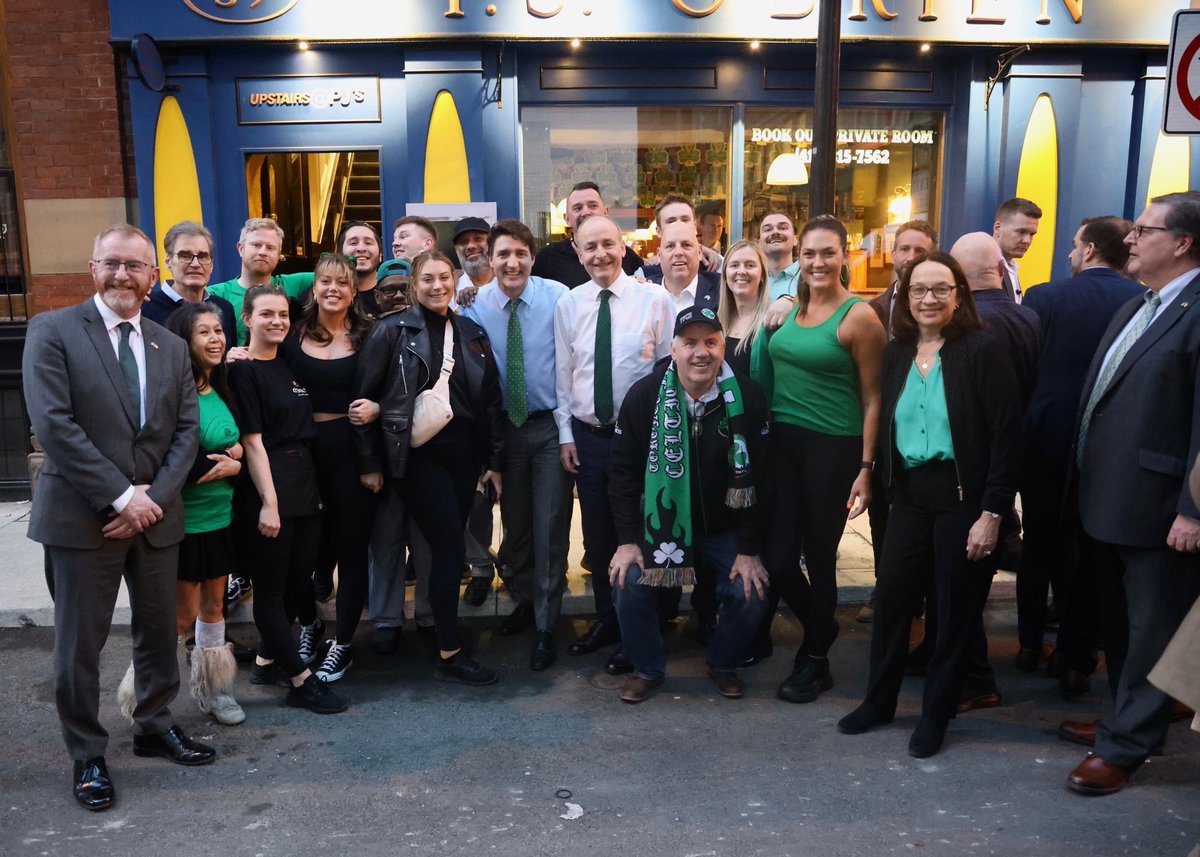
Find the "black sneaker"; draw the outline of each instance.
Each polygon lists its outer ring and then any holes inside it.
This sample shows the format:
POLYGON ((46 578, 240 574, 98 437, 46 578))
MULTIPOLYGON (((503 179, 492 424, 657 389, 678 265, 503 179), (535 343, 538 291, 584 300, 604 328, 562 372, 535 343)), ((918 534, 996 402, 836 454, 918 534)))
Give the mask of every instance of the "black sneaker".
POLYGON ((277 663, 272 663, 261 665, 256 662, 252 667, 249 679, 250 683, 256 685, 275 685, 283 687, 291 687, 290 679, 284 674, 277 663))
POLYGON ((301 686, 291 688, 285 698, 285 703, 291 707, 305 708, 314 713, 321 714, 334 714, 344 712, 348 707, 345 701, 324 683, 320 681, 313 675, 309 675, 301 686))
POLYGON ((320 667, 315 674, 320 681, 330 683, 338 680, 343 677, 352 664, 351 648, 350 644, 341 645, 332 639, 327 653, 320 667))
POLYGON ((779 687, 777 691, 778 698, 791 703, 809 703, 815 701, 823 691, 831 689, 833 685, 828 659, 808 656, 805 663, 792 673, 779 687))
POLYGON ((318 617, 312 625, 301 626, 298 653, 301 660, 307 665, 315 661, 325 628, 324 622, 318 617))
POLYGON ((496 671, 479 663, 461 650, 449 659, 439 658, 435 668, 435 678, 439 680, 477 686, 489 685, 497 682, 498 678, 496 671))
POLYGON ((240 576, 230 575, 227 580, 227 585, 224 600, 225 610, 229 611, 252 595, 253 587, 249 580, 240 576))
POLYGON ((478 577, 472 576, 464 588, 462 599, 468 605, 478 607, 484 605, 492 590, 492 577, 478 577))
POLYGON ((373 630, 372 639, 372 648, 375 653, 382 655, 390 655, 395 653, 402 644, 402 631, 400 627, 390 626, 392 627, 377 627, 373 630))

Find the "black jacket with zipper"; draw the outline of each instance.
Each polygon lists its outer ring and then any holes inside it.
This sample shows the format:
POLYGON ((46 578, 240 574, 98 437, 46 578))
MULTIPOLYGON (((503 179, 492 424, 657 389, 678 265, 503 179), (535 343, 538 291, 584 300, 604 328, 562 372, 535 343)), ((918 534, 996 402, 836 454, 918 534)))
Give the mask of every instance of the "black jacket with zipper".
MULTIPOLYGON (((947 409, 953 446, 960 498, 974 508, 1005 515, 1011 507, 1022 473, 1022 436, 1023 414, 1021 394, 1011 360, 996 339, 984 331, 973 331, 945 343, 940 351, 947 409)), ((894 497, 896 477, 903 465, 895 444, 895 411, 916 354, 916 345, 891 342, 885 348, 883 370, 881 453, 882 479, 890 498, 894 497)))
MULTIPOLYGON (((440 366, 432 367, 432 351, 421 306, 415 306, 378 320, 365 342, 359 360, 354 396, 379 402, 380 418, 366 426, 356 426, 354 435, 360 473, 383 473, 390 478, 401 478, 405 474, 410 444, 411 423, 417 395, 440 370, 440 366)), ((461 351, 475 425, 476 452, 487 469, 503 471, 505 434, 499 373, 485 330, 471 319, 451 314, 456 343, 461 351)))
MULTIPOLYGON (((700 536, 736 530, 738 553, 752 556, 760 554, 767 475, 767 407, 764 393, 758 383, 738 374, 737 380, 744 402, 743 424, 757 500, 749 509, 732 510, 724 504, 730 476, 729 457, 731 444, 723 405, 719 398, 706 404, 699 434, 691 436, 689 470, 691 482, 693 533, 700 536)), ((609 467, 609 497, 619 543, 643 545, 645 529, 642 501, 651 433, 660 386, 670 360, 669 356, 659 361, 649 375, 635 382, 626 395, 621 407, 609 467)))

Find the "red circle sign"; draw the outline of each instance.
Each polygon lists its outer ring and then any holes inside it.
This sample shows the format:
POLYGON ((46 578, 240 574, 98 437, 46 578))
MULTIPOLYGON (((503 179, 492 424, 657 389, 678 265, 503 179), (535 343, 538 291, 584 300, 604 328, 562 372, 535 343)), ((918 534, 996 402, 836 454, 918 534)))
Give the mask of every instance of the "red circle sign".
POLYGON ((1200 35, 1191 41, 1183 52, 1176 73, 1176 90, 1183 106, 1194 118, 1200 120, 1200 99, 1192 95, 1188 79, 1188 71, 1200 48, 1200 35))

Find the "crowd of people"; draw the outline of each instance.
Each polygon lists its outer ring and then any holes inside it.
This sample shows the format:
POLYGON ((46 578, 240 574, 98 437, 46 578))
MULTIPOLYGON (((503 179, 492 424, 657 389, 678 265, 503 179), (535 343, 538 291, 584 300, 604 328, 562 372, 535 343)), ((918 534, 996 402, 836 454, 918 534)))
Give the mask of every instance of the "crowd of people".
POLYGON ((413 215, 395 222, 390 260, 373 225, 352 221, 308 274, 276 275, 284 232, 272 219, 247 220, 238 242, 240 276, 211 284, 216 246, 202 224, 178 223, 163 238, 170 281, 160 280, 152 240, 128 224, 102 231, 91 253, 94 299, 32 319, 23 364, 32 425, 46 452, 28 533, 44 545, 56 606, 55 693, 78 802, 94 811, 114 803, 99 712, 99 662, 121 577, 129 583, 134 657, 117 695, 134 731, 134 752, 199 766, 217 753, 179 730, 168 709, 180 686, 177 648, 190 664, 189 692, 202 711, 229 727, 247 717, 236 698, 237 665, 223 610, 251 593, 258 638, 248 681, 286 688, 285 704, 328 715, 349 707, 334 684, 349 674, 364 608, 376 653, 398 650, 407 578, 416 576, 416 630, 429 642, 435 679, 484 686, 500 679, 460 636, 458 602, 482 603, 498 570, 516 606, 495 629, 503 637, 533 631, 529 669, 554 665, 576 492, 596 618, 566 652, 577 658, 604 651, 625 703, 646 701, 668 674, 661 629, 688 586, 709 674, 722 697, 744 696, 742 670, 772 656, 772 621, 782 600, 805 631, 778 698, 808 704, 834 685, 828 654, 838 638, 836 556, 847 518, 870 515, 878 586, 857 619, 874 623, 863 702, 836 725, 852 736, 893 722, 904 675, 924 675, 922 712, 907 746, 916 758, 937 754, 956 715, 1001 704, 982 617, 993 577, 1004 558, 1018 570, 1020 671, 1046 669, 1069 700, 1086 692, 1103 652, 1113 704, 1100 722, 1066 721, 1059 735, 1094 748, 1067 779, 1082 794, 1114 793, 1161 743, 1184 702, 1196 708, 1200 515, 1187 478, 1200 444, 1200 193, 1156 197, 1133 224, 1111 215, 1085 219, 1074 236, 1069 279, 1022 285, 1018 262, 1036 236, 1041 210, 1023 198, 1002 204, 991 232, 965 234, 945 253, 928 221, 901 223, 890 236, 894 283, 870 302, 848 290, 851 249, 846 225, 828 215, 797 225, 787 212, 772 212, 721 256, 720 225, 671 193, 654 209, 660 252, 652 266, 627 247, 594 182, 580 182, 566 199, 570 237, 541 248, 521 221, 465 218, 453 232, 458 263, 438 250, 435 226, 413 215), (326 630, 317 603, 333 597, 336 568, 335 626, 326 630), (498 552, 490 552, 494 503, 504 525, 498 552), (910 651, 911 625, 924 616, 924 639, 910 651), (1053 651, 1044 635, 1058 621, 1053 651))

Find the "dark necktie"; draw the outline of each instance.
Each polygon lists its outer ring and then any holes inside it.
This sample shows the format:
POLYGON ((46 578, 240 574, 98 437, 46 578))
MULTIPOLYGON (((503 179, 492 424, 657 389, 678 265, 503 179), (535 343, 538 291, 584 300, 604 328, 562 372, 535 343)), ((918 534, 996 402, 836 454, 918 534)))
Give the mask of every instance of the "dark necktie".
POLYGON ((528 416, 526 392, 522 329, 520 319, 517 310, 521 301, 511 298, 508 304, 509 316, 507 335, 506 371, 507 389, 507 411, 510 422, 516 427, 522 427, 528 416))
POLYGON ((136 360, 129 342, 129 338, 134 326, 127 320, 118 324, 119 337, 118 354, 119 362, 133 407, 134 417, 139 427, 141 426, 141 394, 139 374, 136 360))
POLYGON ((611 335, 611 317, 609 303, 611 293, 609 289, 601 289, 599 294, 600 302, 596 325, 595 340, 594 377, 594 393, 595 413, 600 425, 612 423, 613 415, 612 358, 611 335))

